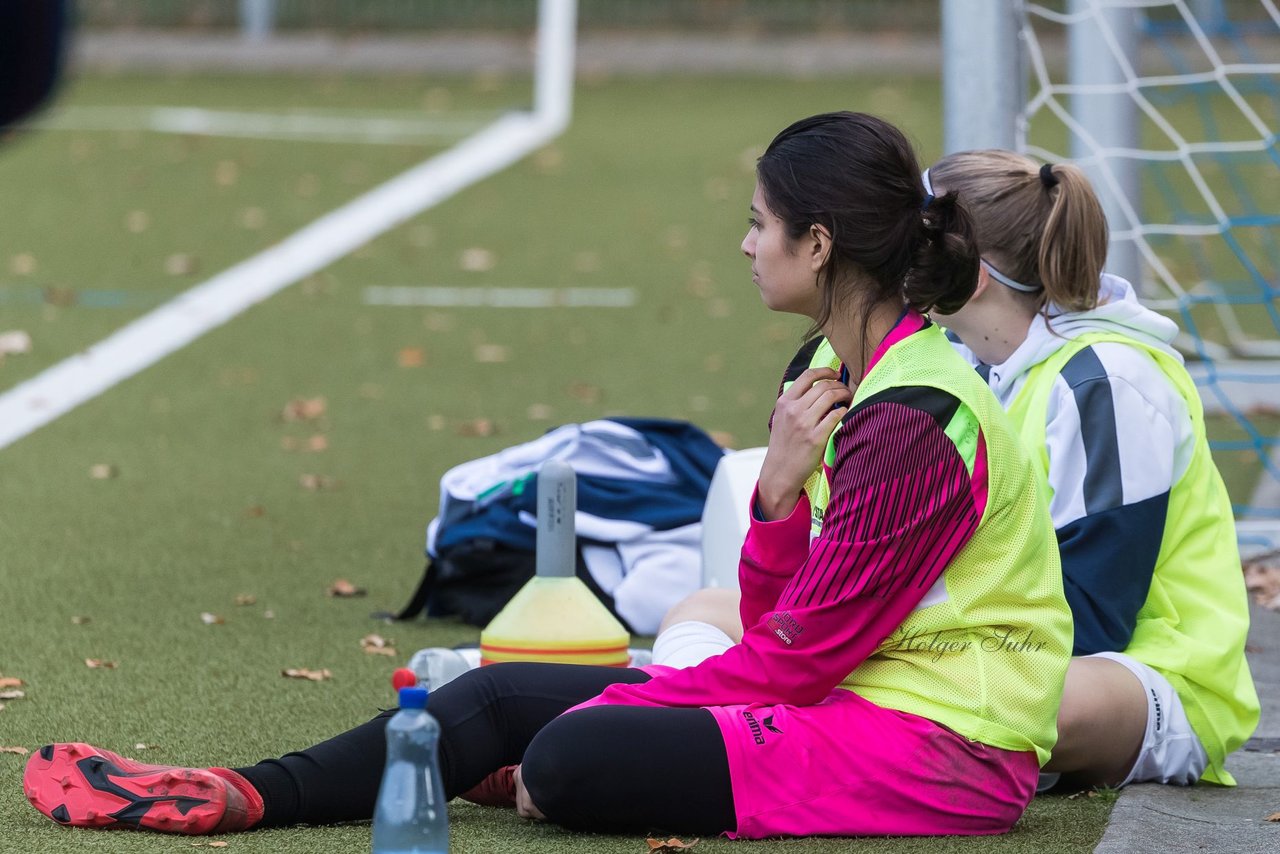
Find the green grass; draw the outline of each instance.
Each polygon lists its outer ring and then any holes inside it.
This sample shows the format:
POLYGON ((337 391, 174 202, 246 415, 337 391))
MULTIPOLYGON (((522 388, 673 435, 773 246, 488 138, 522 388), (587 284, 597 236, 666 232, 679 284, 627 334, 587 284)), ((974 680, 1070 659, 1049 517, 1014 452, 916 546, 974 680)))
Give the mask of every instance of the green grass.
MULTIPOLYGON (((936 80, 788 82, 756 80, 589 81, 580 88, 574 125, 549 150, 459 195, 0 453, 0 673, 26 680, 26 696, 0 709, 0 746, 82 739, 154 762, 244 764, 310 744, 363 721, 390 702, 389 671, 418 647, 475 640, 476 630, 447 621, 388 627, 369 619, 369 612, 402 604, 418 578, 423 526, 435 511, 439 476, 450 466, 534 436, 555 424, 615 413, 689 418, 746 446, 763 443, 769 403, 803 325, 765 312, 737 249, 747 212, 755 151, 789 120, 828 108, 868 109, 914 129, 925 158, 940 150, 936 80), (367 307, 360 300, 363 286, 393 284, 630 286, 641 292, 635 309, 514 312, 367 307), (313 424, 281 421, 287 401, 324 395, 328 410, 313 424), (398 659, 364 655, 358 640, 372 630, 394 639, 398 659), (497 263, 487 273, 461 270, 458 256, 472 246, 491 250, 497 263), (334 679, 317 684, 280 678, 284 667, 330 668, 334 679), (341 576, 369 589, 364 599, 329 599, 324 589, 341 576), (507 347, 505 362, 477 362, 481 343, 507 347), (323 453, 285 450, 319 433, 329 442, 323 453), (332 478, 333 487, 316 492, 298 485, 306 473, 332 478), (399 367, 403 348, 422 348, 424 365, 399 367), (493 436, 462 435, 481 417, 495 425, 493 436), (91 479, 96 463, 115 466, 115 478, 91 479), (119 662, 115 670, 86 668, 87 657, 119 662), (220 614, 224 625, 204 625, 201 612, 220 614)), ((9 208, 0 259, 27 252, 38 260, 29 276, 0 273, 7 287, 118 288, 138 298, 122 308, 0 302, 4 328, 27 328, 37 351, 0 364, 0 387, 8 387, 96 340, 164 298, 250 253, 428 153, 403 146, 369 147, 50 132, 11 144, 0 163, 9 208), (178 251, 200 259, 197 275, 169 276, 163 259, 178 251), (265 211, 265 226, 255 231, 235 224, 249 205, 265 211), (130 210, 148 210, 151 227, 135 235, 124 226, 130 210), (234 185, 217 184, 218 163, 239 163, 234 185), (316 176, 311 195, 296 192, 303 175, 316 176)), ((424 84, 406 79, 338 81, 98 78, 80 81, 65 100, 85 104, 408 106, 421 102, 424 84)), ((1038 800, 1014 833, 999 839, 768 842, 752 849, 802 851, 1089 851, 1110 811, 1106 798, 1038 800)), ((23 758, 0 754, 0 819, 6 851, 178 851, 189 842, 160 836, 67 831, 53 826, 25 804, 18 783, 23 758)), ((498 811, 459 806, 452 811, 455 851, 644 852, 643 838, 572 835, 498 811)), ((259 832, 232 839, 234 851, 345 852, 368 849, 368 826, 259 832)), ((480 98, 517 98, 515 81, 480 98)), ((704 840, 697 850, 715 850, 729 843, 704 840)))

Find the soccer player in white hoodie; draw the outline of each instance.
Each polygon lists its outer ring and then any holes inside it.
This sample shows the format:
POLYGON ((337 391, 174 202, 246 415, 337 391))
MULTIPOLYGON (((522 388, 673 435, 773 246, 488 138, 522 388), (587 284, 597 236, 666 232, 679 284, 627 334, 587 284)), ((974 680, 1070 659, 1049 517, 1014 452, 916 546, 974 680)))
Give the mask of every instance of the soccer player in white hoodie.
POLYGON ((1075 628, 1074 653, 1058 721, 1059 742, 1045 771, 1061 773, 1077 783, 1118 785, 1141 781, 1189 784, 1201 779, 1230 786, 1223 759, 1250 736, 1258 720, 1258 702, 1243 652, 1249 617, 1230 504, 1209 454, 1200 399, 1171 343, 1178 325, 1141 305, 1128 281, 1102 273, 1109 230, 1101 207, 1083 172, 1070 164, 1041 165, 1012 152, 987 150, 949 155, 925 173, 935 192, 956 191, 974 218, 984 261, 977 292, 958 313, 937 318, 953 332, 1010 415, 1045 474, 1075 628))

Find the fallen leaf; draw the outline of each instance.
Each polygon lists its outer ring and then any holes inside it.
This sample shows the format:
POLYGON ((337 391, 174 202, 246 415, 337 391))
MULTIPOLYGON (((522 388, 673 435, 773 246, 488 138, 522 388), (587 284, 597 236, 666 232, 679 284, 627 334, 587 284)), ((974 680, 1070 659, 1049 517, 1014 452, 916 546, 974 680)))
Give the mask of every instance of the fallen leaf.
POLYGON ((688 292, 693 296, 703 300, 711 298, 715 293, 715 281, 712 275, 710 265, 704 261, 699 261, 691 270, 686 285, 688 292))
POLYGON ((423 348, 419 347, 404 347, 397 353, 397 364, 402 368, 410 368, 422 366, 425 362, 425 352, 423 348))
POLYGON ((327 401, 324 396, 312 398, 293 398, 285 406, 280 416, 285 422, 308 421, 317 420, 327 412, 327 401))
POLYGON ((282 676, 287 678, 300 679, 318 682, 332 679, 332 674, 330 670, 326 669, 314 670, 306 668, 289 668, 281 671, 282 676))
POLYGON ((320 452, 325 451, 328 447, 328 441, 327 437, 321 434, 317 434, 310 437, 307 441, 306 445, 309 452, 320 452))
POLYGON ((273 619, 275 615, 273 610, 268 609, 264 611, 262 616, 267 619, 273 619))
POLYGON ((743 172, 754 175, 759 158, 764 155, 764 149, 760 146, 754 145, 745 149, 740 153, 738 161, 740 167, 743 172))
POLYGON ((450 331, 454 328, 455 322, 452 315, 442 312, 429 312, 423 316, 423 324, 426 329, 433 332, 446 332, 450 331))
POLYGON ((234 604, 237 606, 250 606, 256 604, 256 596, 249 594, 239 594, 234 597, 234 604))
POLYGON ((0 690, 0 700, 12 700, 25 698, 25 692, 17 689, 7 689, 5 690, 0 690))
POLYGON ((25 684, 21 679, 14 677, 0 677, 0 689, 20 687, 25 684))
POLYGON ((223 625, 227 621, 222 616, 209 612, 202 612, 200 615, 201 621, 206 625, 223 625))
POLYGON ((559 172, 563 164, 563 152, 555 146, 548 146, 536 152, 532 160, 535 169, 542 174, 554 174, 559 172))
POLYGON ((1243 570, 1247 589, 1252 592, 1257 603, 1271 610, 1280 610, 1280 551, 1272 551, 1254 557, 1244 563, 1243 570))
POLYGON ((103 480, 115 478, 119 472, 118 468, 112 464, 104 463, 101 463, 92 465, 89 472, 89 476, 93 479, 103 480))
POLYGON ((362 650, 367 654, 390 656, 394 656, 398 654, 392 645, 391 641, 377 634, 370 634, 363 637, 360 642, 362 650))
POLYGON ((730 449, 736 448, 738 443, 736 437, 731 433, 723 431, 713 431, 708 434, 715 444, 723 448, 730 449))
POLYGON ((1276 812, 1267 816, 1264 820, 1270 822, 1280 822, 1280 812, 1276 812))
POLYGON ((331 490, 337 486, 337 481, 328 476, 315 474, 304 474, 299 477, 299 483, 302 488, 314 492, 331 490))
POLYGON ((13 355, 26 354, 31 352, 33 345, 31 337, 27 332, 20 330, 8 331, 0 334, 0 355, 13 355))
POLYGON ((334 581, 327 589, 327 595, 331 597, 342 598, 364 597, 368 590, 356 586, 346 579, 340 578, 334 581))
POLYGON ((37 263, 35 256, 30 253, 23 252, 12 256, 10 263, 10 269, 13 274, 18 275, 28 275, 36 271, 37 263))
POLYGON ((225 841, 214 841, 208 843, 208 847, 213 848, 223 848, 228 847, 229 843, 225 841))
POLYGON ((459 259, 459 265, 464 271, 473 272, 482 272, 492 270, 496 263, 496 257, 492 251, 478 247, 474 247, 463 250, 459 259))
POLYGON ((230 186, 236 183, 239 171, 237 163, 231 160, 221 160, 216 164, 215 171, 215 181, 220 186, 230 186))
POLYGON ((114 661, 92 658, 87 658, 84 660, 86 666, 91 669, 118 669, 118 662, 114 661))
POLYGON ((670 837, 666 841, 653 838, 646 839, 649 849, 650 854, 673 854, 673 852, 685 851, 690 849, 698 843, 701 839, 696 838, 687 843, 675 837, 670 837))
POLYGON ((713 177, 706 180, 704 184, 704 194, 707 199, 713 201, 724 201, 730 198, 734 189, 728 180, 720 177, 713 177))
POLYGON ((192 255, 185 253, 175 253, 168 256, 165 261, 164 268, 165 272, 170 275, 190 275, 195 273, 199 266, 197 259, 192 255))
POLYGON ((602 390, 597 386, 583 382, 573 382, 568 389, 568 394, 581 402, 592 404, 597 403, 602 399, 602 390))
POLYGON ((157 748, 159 745, 144 743, 140 742, 134 744, 134 750, 139 751, 143 751, 157 748))
POLYGON ((255 368, 244 366, 219 369, 218 383, 224 387, 232 387, 252 385, 257 382, 258 372, 255 368))
POLYGON ((0 746, 0 754, 7 754, 26 755, 30 752, 28 748, 17 746, 0 746))
POLYGON ((482 344, 476 346, 473 353, 474 359, 477 363, 502 363, 508 361, 510 353, 509 348, 503 345, 495 344, 482 344))
POLYGON ((671 226, 665 231, 663 239, 665 247, 672 253, 678 253, 687 248, 688 244, 688 239, 687 230, 681 226, 671 226))
POLYGON ((573 268, 575 272, 584 273, 593 273, 599 271, 601 264, 599 253, 592 251, 582 251, 575 254, 572 263, 573 268))
POLYGON ((728 299, 721 297, 714 297, 707 304, 707 313, 709 317, 716 318, 725 318, 730 316, 734 310, 732 304, 728 299))
POLYGON ((43 291, 43 299, 46 304, 59 307, 69 307, 75 305, 78 301, 78 293, 73 289, 68 287, 58 286, 46 286, 43 291))
POLYGON ((260 518, 264 516, 266 512, 264 507, 260 505, 252 505, 245 510, 244 515, 247 518, 260 518))
POLYGON ((471 421, 465 422, 459 425, 456 431, 458 435, 466 437, 486 437, 494 435, 497 431, 493 421, 486 418, 479 418, 471 421))
POLYGON ((87 616, 78 615, 71 617, 71 623, 74 625, 84 625, 91 622, 91 618, 87 616))
POLYGON ((265 224, 266 218, 264 210, 258 207, 250 207, 241 211, 238 218, 241 226, 247 229, 255 230, 260 228, 265 224))
POLYGON ((140 210, 133 210, 126 215, 126 227, 131 233, 138 234, 144 232, 149 228, 150 222, 150 218, 146 211, 140 210))

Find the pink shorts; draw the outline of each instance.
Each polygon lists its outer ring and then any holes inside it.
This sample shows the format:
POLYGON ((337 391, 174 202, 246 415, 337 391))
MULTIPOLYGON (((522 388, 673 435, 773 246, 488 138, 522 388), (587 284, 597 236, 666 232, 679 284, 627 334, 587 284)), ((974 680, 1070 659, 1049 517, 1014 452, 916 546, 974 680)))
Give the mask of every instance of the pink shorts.
POLYGON ((759 705, 712 707, 727 748, 738 826, 729 837, 898 835, 993 834, 1009 831, 1034 796, 1039 770, 1035 753, 1008 751, 971 741, 925 718, 877 706, 849 690, 837 689, 817 706, 759 705))

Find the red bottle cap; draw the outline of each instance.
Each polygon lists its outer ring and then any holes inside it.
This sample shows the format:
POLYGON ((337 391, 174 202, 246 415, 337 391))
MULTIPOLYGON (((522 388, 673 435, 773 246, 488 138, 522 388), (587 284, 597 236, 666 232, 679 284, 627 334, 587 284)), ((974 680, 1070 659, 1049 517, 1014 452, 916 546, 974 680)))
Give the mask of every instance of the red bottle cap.
POLYGON ((416 687, 418 683, 418 679, 414 671, 408 668, 399 668, 392 674, 392 685, 398 691, 402 688, 407 688, 416 687))

